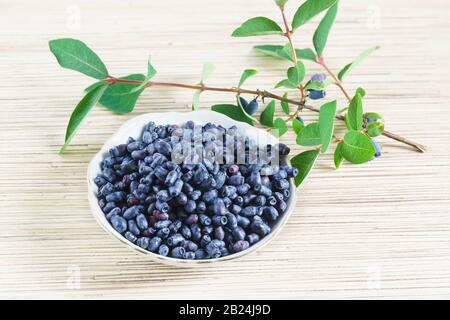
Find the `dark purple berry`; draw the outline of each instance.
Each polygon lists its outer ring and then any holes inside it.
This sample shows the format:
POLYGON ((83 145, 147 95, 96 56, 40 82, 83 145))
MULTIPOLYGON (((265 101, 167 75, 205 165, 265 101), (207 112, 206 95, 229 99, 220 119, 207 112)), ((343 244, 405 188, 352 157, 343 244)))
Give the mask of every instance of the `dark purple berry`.
POLYGON ((312 100, 318 100, 324 98, 326 95, 326 91, 324 90, 309 90, 309 98, 312 100))
POLYGON ((232 175, 236 174, 239 170, 239 166, 237 165, 230 165, 227 170, 230 175, 232 175))
POLYGON ((233 245, 233 250, 236 252, 240 252, 245 250, 249 248, 249 242, 248 242, 244 240, 242 240, 235 242, 233 245))

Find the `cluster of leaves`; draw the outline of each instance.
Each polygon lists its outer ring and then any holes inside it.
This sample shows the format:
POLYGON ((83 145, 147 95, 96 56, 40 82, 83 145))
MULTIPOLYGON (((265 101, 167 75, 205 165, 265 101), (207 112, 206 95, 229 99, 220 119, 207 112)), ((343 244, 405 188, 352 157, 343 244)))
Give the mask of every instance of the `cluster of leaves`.
MULTIPOLYGON (((364 90, 359 88, 346 109, 345 122, 348 131, 343 138, 336 138, 334 131, 335 118, 339 116, 336 99, 321 105, 317 121, 305 125, 296 117, 303 108, 299 105, 294 112, 287 101, 288 93, 284 93, 280 106, 287 119, 275 117, 277 105, 275 100, 268 102, 258 118, 247 113, 241 104, 238 92, 235 103, 214 105, 212 110, 226 115, 233 119, 253 125, 260 125, 270 128, 273 134, 279 137, 285 134, 291 128, 296 134, 296 143, 301 146, 315 148, 303 152, 292 158, 291 163, 298 168, 300 173, 295 180, 297 186, 303 182, 313 167, 319 155, 326 152, 332 142, 337 142, 334 159, 338 168, 344 159, 352 163, 363 163, 372 159, 376 151, 370 139, 382 133, 384 129, 382 117, 374 113, 363 114, 363 104, 364 90), (376 119, 368 123, 367 118, 376 119)), ((97 103, 109 110, 118 113, 127 113, 133 111, 137 100, 143 91, 152 84, 152 78, 157 74, 149 59, 146 74, 132 74, 117 78, 111 76, 107 68, 98 55, 81 41, 74 39, 59 39, 50 41, 50 49, 62 67, 74 70, 98 80, 85 90, 85 95, 74 109, 68 124, 64 144, 59 152, 63 152, 70 143, 77 130, 90 111, 97 103)), ((313 38, 314 49, 295 49, 291 41, 284 45, 264 45, 254 47, 258 51, 270 56, 294 63, 286 70, 286 78, 276 83, 275 88, 286 88, 299 90, 302 96, 301 103, 308 102, 307 90, 324 90, 332 81, 320 81, 306 80, 306 69, 303 61, 307 60, 320 63, 323 55, 330 31, 336 17, 339 0, 307 0, 299 7, 294 16, 290 30, 284 30, 274 21, 265 17, 258 17, 248 20, 233 32, 233 37, 241 37, 271 35, 289 36, 296 30, 322 12, 327 11, 317 28, 313 38)), ((200 95, 206 90, 205 82, 215 68, 211 63, 205 63, 200 80, 196 86, 192 104, 192 110, 198 110, 200 95)), ((347 73, 378 48, 374 47, 364 52, 353 62, 345 66, 338 74, 339 81, 343 80, 347 73)), ((242 74, 237 86, 228 91, 237 92, 250 77, 258 73, 254 69, 246 69, 242 74)), ((287 0, 275 0, 283 12, 287 0)))
POLYGON ((96 53, 82 42, 75 39, 66 38, 49 41, 49 46, 51 51, 56 57, 58 62, 62 67, 74 70, 96 79, 100 80, 85 89, 85 95, 77 105, 72 113, 66 130, 65 143, 61 148, 60 153, 64 152, 74 136, 79 127, 90 111, 97 103, 114 112, 119 113, 128 113, 133 111, 136 102, 140 95, 145 89, 147 84, 156 73, 156 71, 151 64, 149 58, 147 74, 131 74, 118 79, 126 82, 113 82, 105 65, 96 53))
MULTIPOLYGON (((260 116, 259 123, 272 128, 275 135, 280 136, 286 133, 290 126, 297 136, 296 143, 301 146, 315 148, 302 152, 291 159, 292 165, 298 168, 300 173, 295 180, 296 184, 300 185, 313 167, 319 155, 326 152, 333 141, 337 143, 334 157, 336 168, 340 167, 344 159, 355 164, 365 163, 373 158, 376 150, 370 138, 383 134, 384 126, 382 117, 375 113, 363 114, 363 106, 362 99, 366 92, 359 87, 354 97, 343 111, 348 110, 345 116, 345 121, 348 131, 343 138, 336 138, 334 134, 334 121, 339 114, 336 100, 325 103, 321 106, 318 120, 305 126, 297 117, 289 117, 290 125, 280 117, 274 120, 275 108, 275 101, 269 102, 260 116), (367 118, 377 120, 367 124, 367 118)), ((307 0, 297 10, 292 21, 290 30, 283 30, 279 24, 266 17, 257 17, 247 20, 231 34, 235 37, 244 37, 270 35, 289 36, 300 27, 322 12, 326 11, 315 32, 313 38, 314 50, 309 48, 299 49, 292 47, 292 41, 284 45, 276 45, 272 44, 255 46, 256 50, 266 55, 279 59, 289 61, 294 64, 287 69, 287 77, 276 83, 274 87, 300 90, 304 92, 311 90, 323 90, 334 82, 330 81, 306 81, 306 69, 302 60, 307 60, 317 63, 321 63, 329 35, 337 15, 339 0, 307 0), (296 57, 292 56, 294 50, 296 57)), ((252 124, 256 124, 256 119, 251 119, 238 104, 226 108, 222 106, 212 108, 237 120, 252 124)), ((359 55, 355 60, 344 67, 338 74, 338 81, 342 81, 349 72, 379 47, 373 47, 359 55)), ((281 102, 281 109, 287 115, 291 115, 289 103, 281 102)), ((283 10, 287 1, 276 0, 276 4, 283 10)), ((288 92, 282 97, 287 98, 288 92)), ((307 96, 303 102, 308 102, 307 96)))

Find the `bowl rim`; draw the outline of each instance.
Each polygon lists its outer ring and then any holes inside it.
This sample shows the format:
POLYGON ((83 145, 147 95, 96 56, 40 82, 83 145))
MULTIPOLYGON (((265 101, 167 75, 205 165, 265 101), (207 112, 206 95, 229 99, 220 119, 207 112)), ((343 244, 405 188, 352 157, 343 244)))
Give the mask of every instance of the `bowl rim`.
POLYGON ((183 123, 190 120, 197 124, 204 124, 208 122, 212 122, 227 127, 235 125, 240 129, 242 129, 255 135, 265 134, 272 145, 279 142, 279 140, 266 131, 252 126, 246 123, 236 121, 226 116, 216 112, 207 110, 200 110, 191 112, 175 112, 147 113, 131 118, 122 124, 109 139, 107 139, 100 150, 94 155, 89 164, 87 170, 88 198, 91 212, 98 224, 109 234, 133 250, 145 255, 152 260, 163 264, 181 267, 191 267, 206 266, 211 264, 215 264, 237 259, 260 249, 266 245, 277 236, 293 212, 296 200, 296 190, 292 178, 290 185, 290 197, 287 203, 287 208, 281 217, 277 220, 270 233, 255 244, 245 250, 222 257, 212 259, 192 260, 179 259, 161 255, 146 250, 129 241, 112 227, 99 205, 97 195, 98 188, 94 181, 94 179, 100 171, 100 163, 104 157, 112 147, 125 142, 128 137, 133 135, 133 131, 140 133, 146 123, 153 121, 157 124, 166 124, 170 123, 177 124, 183 123))

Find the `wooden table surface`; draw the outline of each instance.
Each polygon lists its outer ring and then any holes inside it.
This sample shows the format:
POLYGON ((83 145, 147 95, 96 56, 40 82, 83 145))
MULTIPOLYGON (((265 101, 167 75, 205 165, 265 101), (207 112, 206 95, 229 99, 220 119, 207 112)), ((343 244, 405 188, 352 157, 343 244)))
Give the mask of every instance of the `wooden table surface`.
MULTIPOLYGON (((450 2, 443 0, 400 0, 342 1, 341 10, 327 50, 330 67, 337 71, 364 49, 379 44, 383 48, 350 75, 346 84, 350 91, 362 85, 367 91, 366 110, 377 111, 385 116, 388 129, 427 145, 431 151, 422 154, 382 137, 383 157, 362 166, 345 165, 338 171, 333 169, 331 156, 324 156, 300 191, 295 213, 279 236, 265 248, 238 261, 205 269, 187 270, 157 264, 130 250, 104 232, 95 222, 88 207, 85 176, 88 162, 110 135, 127 119, 144 113, 174 110, 188 111, 193 92, 174 89, 152 89, 143 94, 132 114, 116 115, 98 107, 92 112, 64 156, 57 155, 70 113, 91 80, 74 72, 60 68, 48 49, 48 40, 63 37, 79 38, 96 50, 115 75, 145 72, 147 56, 151 53, 160 81, 197 82, 203 61, 213 62, 217 68, 209 83, 213 85, 234 86, 243 68, 256 68, 261 72, 247 84, 250 88, 270 89, 285 74, 286 62, 271 60, 251 50, 252 44, 283 43, 277 37, 232 39, 231 31, 247 18, 262 15, 281 21, 272 0, 185 1, 179 0, 153 1, 1 0, 0 5, 0 161, 0 298, 317 298, 450 298, 450 100, 449 53, 450 2)), ((295 39, 298 47, 310 46, 315 22, 297 32, 295 39)), ((232 102, 233 97, 227 94, 203 94, 202 109, 214 103, 232 102)), ((290 0, 288 7, 290 16, 300 1, 290 0)), ((341 107, 345 102, 333 88, 328 95, 338 97, 341 107)), ((305 120, 315 119, 316 114, 304 113, 305 120)), ((307 63, 310 72, 319 70, 317 66, 307 63)), ((290 133, 283 141, 294 141, 290 133)), ((301 148, 292 144, 295 153, 301 148)))

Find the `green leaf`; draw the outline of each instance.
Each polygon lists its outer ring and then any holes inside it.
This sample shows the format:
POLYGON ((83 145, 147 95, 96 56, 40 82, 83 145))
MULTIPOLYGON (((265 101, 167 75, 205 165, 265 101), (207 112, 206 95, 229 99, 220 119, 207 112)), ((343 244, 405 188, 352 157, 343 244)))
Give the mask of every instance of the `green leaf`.
POLYGON ((291 159, 291 165, 298 169, 299 173, 294 179, 295 184, 297 187, 301 185, 308 175, 312 169, 319 155, 319 152, 315 150, 310 150, 304 152, 297 155, 291 159))
POLYGON ((350 162, 355 164, 359 164, 367 162, 371 160, 375 154, 376 150, 371 141, 370 138, 360 132, 356 131, 350 131, 345 135, 340 152, 345 159, 350 162))
MULTIPOLYGON (((289 103, 284 101, 281 101, 281 105, 283 112, 287 115, 291 114, 290 113, 290 110, 289 103)), ((287 92, 283 95, 283 99, 287 99, 288 98, 288 94, 287 92)))
POLYGON ((364 60, 372 54, 372 53, 380 48, 378 45, 367 50, 362 53, 351 63, 347 65, 339 72, 338 76, 339 80, 341 80, 342 81, 348 72, 358 65, 364 60))
MULTIPOLYGON (((314 61, 316 61, 316 57, 312 49, 307 48, 305 49, 296 49, 296 55, 298 59, 304 59, 314 61)), ((283 48, 277 51, 277 54, 282 58, 293 62, 292 51, 290 45, 291 44, 286 44, 283 48)))
POLYGON ((218 105, 214 105, 210 108, 214 111, 225 115, 237 121, 243 122, 247 123, 251 125, 254 125, 254 120, 246 114, 240 106, 229 104, 222 104, 218 105))
POLYGON ((324 82, 320 81, 312 80, 307 83, 305 87, 305 90, 323 90, 325 88, 326 84, 324 82))
POLYGON ((303 82, 305 75, 305 68, 304 64, 300 61, 298 61, 296 65, 296 66, 289 68, 287 73, 289 81, 297 86, 303 82))
POLYGON ((108 77, 108 72, 106 67, 96 53, 95 53, 81 41, 74 39, 67 38, 65 39, 50 40, 49 47, 51 51, 55 56, 60 66, 77 71, 94 78, 99 79, 104 79, 108 77))
POLYGON ((295 133, 298 135, 300 131, 304 129, 305 126, 296 118, 294 118, 292 122, 292 126, 295 133))
MULTIPOLYGON (((280 59, 288 60, 293 61, 291 51, 287 52, 283 49, 287 46, 275 45, 260 45, 254 47, 255 50, 263 54, 280 59)), ((305 49, 296 49, 296 54, 299 59, 309 60, 316 61, 316 55, 312 49, 307 48, 305 49)))
POLYGON ((149 80, 155 76, 157 72, 156 70, 151 63, 151 56, 149 56, 147 66, 147 71, 146 78, 149 80))
POLYGON ((360 95, 362 98, 365 97, 366 93, 365 89, 361 88, 363 87, 358 87, 356 91, 356 93, 360 94, 360 95))
POLYGON ((277 52, 278 56, 286 60, 293 61, 292 51, 290 43, 287 43, 286 45, 277 50, 277 52))
MULTIPOLYGON (((114 112, 121 113, 128 113, 133 110, 137 100, 142 92, 146 89, 144 87, 137 89, 141 84, 118 83, 114 83, 108 87, 99 102, 102 105, 108 109, 114 112)), ((142 74, 134 74, 119 78, 119 79, 139 81, 145 81, 146 77, 142 74)))
POLYGON ((192 106, 192 110, 195 111, 199 109, 199 104, 200 96, 202 92, 201 90, 196 90, 193 96, 192 106))
POLYGON ((319 129, 322 147, 321 148, 322 153, 326 152, 332 139, 334 131, 334 122, 336 113, 337 105, 336 100, 323 104, 320 109, 319 120, 319 129))
POLYGON ((288 127, 285 121, 281 118, 277 118, 274 122, 274 129, 272 130, 272 134, 276 137, 280 137, 285 134, 288 130, 288 127))
POLYGON ((294 30, 303 25, 320 13, 335 4, 337 0, 308 0, 302 4, 298 9, 295 14, 292 22, 292 26, 293 30, 294 30))
POLYGON ((313 50, 309 48, 304 48, 306 49, 296 49, 296 53, 298 58, 300 59, 304 59, 316 62, 316 56, 313 51, 313 50))
POLYGON ((144 81, 129 92, 135 92, 139 91, 146 86, 150 79, 154 77, 155 76, 157 72, 156 70, 151 63, 151 58, 149 55, 147 66, 147 74, 144 81))
POLYGON ((353 130, 357 131, 363 128, 363 112, 362 99, 358 92, 350 102, 348 111, 345 118, 346 125, 349 130, 353 130))
POLYGON ((309 124, 302 129, 298 134, 296 139, 296 143, 302 146, 316 146, 321 144, 321 138, 319 126, 319 123, 315 122, 309 124))
POLYGON ((261 114, 260 119, 260 123, 265 126, 269 127, 273 127, 274 126, 273 117, 274 119, 275 107, 275 100, 272 100, 266 107, 262 113, 261 114))
POLYGON ((336 148, 334 154, 334 163, 337 170, 341 165, 344 159, 341 153, 342 143, 339 143, 336 148))
POLYGON ((384 123, 380 121, 376 121, 378 122, 372 122, 367 124, 366 127, 367 134, 371 137, 376 137, 384 133, 384 123))
POLYGON ((254 48, 256 51, 266 55, 280 59, 285 59, 287 58, 281 57, 278 53, 278 51, 283 49, 283 46, 279 45, 257 45, 259 46, 254 46, 254 48))
POLYGON ((203 64, 201 79, 201 84, 203 84, 206 79, 209 78, 209 77, 215 69, 215 66, 211 63, 207 62, 203 64))
POLYGON ((245 22, 231 34, 234 37, 243 37, 264 35, 268 35, 277 34, 282 35, 283 33, 282 29, 277 23, 272 20, 265 17, 255 17, 245 22))
POLYGON ((280 7, 284 7, 284 5, 289 1, 287 0, 275 0, 276 4, 280 7))
POLYGON ((73 138, 79 127, 89 112, 95 105, 103 95, 108 85, 106 84, 98 84, 94 87, 84 97, 77 105, 72 113, 66 130, 65 141, 64 145, 60 148, 60 153, 63 153, 73 138))
POLYGON ((91 91, 95 88, 102 84, 103 84, 107 83, 103 81, 99 81, 97 82, 96 82, 92 84, 86 88, 85 87, 84 92, 85 94, 91 91))
MULTIPOLYGON (((211 75, 215 68, 215 67, 212 63, 206 62, 203 65, 202 71, 201 78, 199 85, 203 85, 207 78, 211 75)), ((196 90, 193 96, 192 105, 192 110, 195 111, 199 109, 200 95, 201 97, 202 91, 203 90, 196 90)))
POLYGON ((283 79, 285 80, 282 80, 275 85, 275 88, 279 88, 282 87, 291 89, 295 89, 298 87, 292 83, 287 79, 283 79))
POLYGON ((364 118, 370 118, 378 120, 384 121, 382 116, 380 114, 373 112, 368 112, 364 114, 364 118))
POLYGON ((334 5, 332 5, 320 23, 314 34, 313 41, 316 52, 318 56, 322 56, 324 50, 328 39, 329 34, 334 22, 337 15, 339 1, 336 1, 334 5))
POLYGON ((242 74, 239 82, 238 87, 239 88, 243 85, 248 78, 257 74, 257 70, 251 69, 246 69, 242 74))

